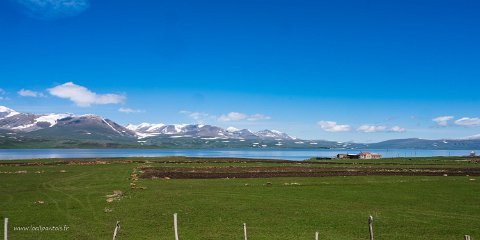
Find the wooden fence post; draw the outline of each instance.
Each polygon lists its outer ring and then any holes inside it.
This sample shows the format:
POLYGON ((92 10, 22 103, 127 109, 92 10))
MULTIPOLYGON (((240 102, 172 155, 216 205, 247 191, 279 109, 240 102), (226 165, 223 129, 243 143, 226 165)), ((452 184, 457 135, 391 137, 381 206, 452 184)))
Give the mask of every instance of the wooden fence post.
POLYGON ((244 240, 247 240, 247 232, 246 223, 243 224, 244 236, 244 240))
POLYGON ((115 240, 119 229, 120 228, 119 221, 117 221, 115 229, 113 235, 113 240, 115 240))
POLYGON ((178 233, 177 217, 177 213, 174 213, 173 218, 174 216, 174 232, 175 240, 179 240, 178 233))
POLYGON ((315 240, 318 240, 319 236, 319 232, 317 230, 315 233, 315 240))
POLYGON ((373 240, 374 239, 373 234, 373 217, 371 216, 369 216, 368 221, 369 226, 370 240, 373 240))
POLYGON ((4 240, 8 240, 8 218, 5 218, 4 221, 4 240))

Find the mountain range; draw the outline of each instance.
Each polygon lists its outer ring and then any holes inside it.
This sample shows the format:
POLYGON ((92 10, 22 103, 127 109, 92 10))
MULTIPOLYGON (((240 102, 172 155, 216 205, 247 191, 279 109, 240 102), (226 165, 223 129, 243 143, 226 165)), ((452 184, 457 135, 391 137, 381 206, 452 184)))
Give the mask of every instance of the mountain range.
POLYGON ((109 119, 96 115, 77 115, 66 113, 40 114, 22 113, 0 105, 0 148, 300 148, 360 148, 383 149, 387 148, 398 149, 480 149, 480 136, 473 136, 467 139, 431 140, 414 138, 390 140, 371 144, 317 140, 301 140, 279 131, 267 129, 255 132, 248 129, 238 129, 231 127, 225 129, 217 126, 198 124, 162 124, 142 123, 137 125, 131 124, 123 126, 109 119))

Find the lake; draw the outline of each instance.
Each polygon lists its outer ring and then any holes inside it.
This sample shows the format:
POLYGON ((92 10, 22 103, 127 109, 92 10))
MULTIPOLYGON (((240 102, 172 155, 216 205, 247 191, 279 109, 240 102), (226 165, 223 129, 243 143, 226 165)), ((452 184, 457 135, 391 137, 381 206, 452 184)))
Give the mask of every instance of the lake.
MULTIPOLYGON (((420 157, 443 156, 465 156, 470 154, 471 150, 419 150, 397 149, 348 149, 306 149, 302 150, 294 149, 184 149, 180 150, 168 149, 0 149, 0 160, 28 159, 41 158, 91 158, 114 157, 149 157, 172 156, 207 157, 227 157, 250 158, 280 159, 291 160, 304 160, 313 157, 332 157, 339 153, 357 153, 361 151, 365 151, 382 154, 383 158, 396 157, 420 157)), ((476 150, 477 154, 480 151, 476 150)))

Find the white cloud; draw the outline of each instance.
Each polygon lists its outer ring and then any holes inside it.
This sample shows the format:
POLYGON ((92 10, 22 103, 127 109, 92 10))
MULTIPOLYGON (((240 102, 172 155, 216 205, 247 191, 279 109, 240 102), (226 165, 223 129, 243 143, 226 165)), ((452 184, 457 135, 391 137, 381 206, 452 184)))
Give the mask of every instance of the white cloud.
POLYGON ((118 104, 124 102, 126 96, 115 94, 97 94, 82 86, 77 85, 72 82, 68 82, 49 89, 47 89, 50 94, 57 97, 71 100, 73 102, 78 106, 83 107, 88 107, 94 104, 118 104))
POLYGON ((450 120, 451 121, 454 117, 452 116, 441 116, 434 118, 431 120, 437 123, 437 125, 442 126, 447 126, 450 120))
POLYGON ((146 111, 142 110, 129 108, 124 108, 122 107, 118 109, 119 112, 126 113, 142 113, 146 111))
POLYGON ((338 124, 334 121, 320 121, 317 123, 320 127, 320 128, 326 131, 331 132, 343 132, 350 131, 351 129, 350 125, 340 125, 338 124))
POLYGON ((20 96, 27 97, 44 97, 44 94, 40 92, 33 91, 31 90, 21 89, 21 90, 17 92, 20 96))
POLYGON ((390 128, 386 127, 388 126, 380 125, 374 125, 364 124, 357 128, 357 131, 366 133, 383 132, 396 132, 398 133, 407 131, 405 130, 406 129, 399 126, 394 126, 390 128))
POLYGON ((464 126, 480 126, 480 118, 474 118, 464 117, 455 121, 456 126, 457 125, 464 126))
POLYGON ((247 115, 242 113, 236 112, 231 112, 227 114, 222 114, 218 119, 218 121, 224 122, 231 121, 236 121, 245 120, 247 117, 247 115))
POLYGON ((179 112, 179 113, 187 116, 193 119, 199 123, 202 123, 206 121, 215 121, 224 122, 247 121, 254 121, 267 120, 271 119, 271 117, 263 114, 255 114, 249 115, 244 113, 236 112, 231 112, 227 114, 223 114, 219 116, 219 117, 215 115, 211 115, 207 113, 201 112, 194 112, 183 110, 179 112))
POLYGON ((238 112, 231 112, 227 114, 222 114, 217 120, 221 122, 238 121, 244 121, 242 120, 252 121, 267 120, 271 119, 271 117, 266 115, 260 114, 254 114, 250 115, 238 112))
POLYGON ((261 114, 252 114, 254 115, 250 115, 247 119, 247 120, 252 121, 264 120, 268 120, 272 118, 269 116, 268 116, 261 114))
POLYGON ((395 126, 389 129, 391 130, 389 131, 394 132, 405 132, 406 130, 406 129, 399 126, 395 126))
POLYGON ((192 112, 188 114, 188 116, 195 120, 200 120, 209 116, 210 115, 206 113, 196 112, 192 112))
POLYGON ((469 136, 462 138, 459 139, 465 139, 476 140, 480 140, 480 134, 476 134, 474 135, 469 136))
POLYGON ((182 110, 178 113, 183 114, 190 118, 191 118, 196 121, 195 122, 199 123, 203 123, 209 120, 215 120, 216 117, 214 116, 209 115, 208 113, 198 112, 194 112, 182 110))
POLYGON ((364 124, 357 128, 357 131, 366 133, 381 132, 386 131, 387 129, 387 127, 382 125, 372 125, 364 124))
POLYGON ((71 17, 79 14, 85 10, 89 7, 89 0, 15 0, 26 9, 27 14, 35 18, 42 19, 52 19, 66 17, 71 17))

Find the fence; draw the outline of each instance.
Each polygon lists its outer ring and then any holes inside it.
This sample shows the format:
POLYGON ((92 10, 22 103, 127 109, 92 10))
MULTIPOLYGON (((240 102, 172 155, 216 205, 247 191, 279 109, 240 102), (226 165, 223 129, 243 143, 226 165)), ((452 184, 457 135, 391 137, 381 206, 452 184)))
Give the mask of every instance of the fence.
MULTIPOLYGON (((177 217, 177 213, 176 212, 173 216, 174 238, 175 240, 179 240, 178 229, 177 217)), ((372 240, 374 239, 373 230, 373 217, 369 215, 368 219, 369 239, 372 240)), ((4 240, 8 240, 8 218, 4 218, 4 240)), ((120 221, 117 221, 115 227, 113 234, 113 240, 116 240, 118 232, 119 232, 120 228, 120 221)), ((247 240, 247 227, 246 223, 243 223, 243 232, 244 240, 247 240)), ((314 234, 314 238, 315 240, 319 240, 319 233, 317 230, 314 234)), ((468 235, 464 235, 464 240, 471 240, 470 236, 468 235)))

